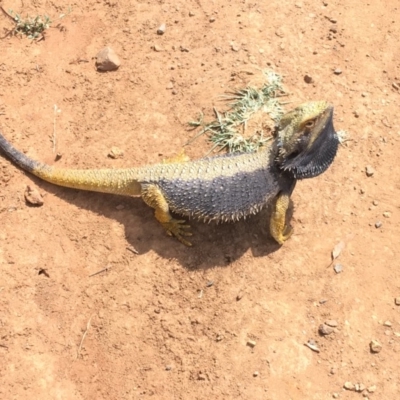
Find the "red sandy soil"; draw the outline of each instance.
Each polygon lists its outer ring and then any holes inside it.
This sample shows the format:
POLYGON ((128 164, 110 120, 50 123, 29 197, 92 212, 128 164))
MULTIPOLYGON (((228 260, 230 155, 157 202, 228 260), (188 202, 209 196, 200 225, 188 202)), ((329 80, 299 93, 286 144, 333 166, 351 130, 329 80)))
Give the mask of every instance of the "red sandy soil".
MULTIPOLYGON (((393 300, 400 296, 399 201, 400 6, 398 1, 238 1, 73 1, 71 13, 59 22, 57 18, 69 5, 37 0, 16 2, 5 0, 0 4, 23 15, 49 14, 55 21, 39 43, 10 35, 0 40, 0 127, 5 136, 34 159, 55 164, 51 139, 55 128, 60 166, 85 168, 128 167, 154 163, 177 153, 191 136, 186 124, 202 111, 209 121, 213 116, 213 106, 223 109, 219 96, 231 88, 242 88, 267 67, 284 76, 284 84, 289 93, 287 109, 304 101, 326 99, 335 105, 335 127, 349 133, 332 167, 319 178, 299 182, 293 195, 295 207, 292 223, 296 233, 280 248, 269 237, 266 213, 235 224, 215 225, 192 222, 194 248, 187 248, 166 235, 142 200, 59 188, 27 175, 0 156, 0 399, 294 399, 363 399, 399 399, 400 377, 400 308, 393 300), (93 57, 107 44, 121 57, 121 67, 115 72, 97 73, 93 57), (44 197, 43 207, 27 207, 23 196, 27 185, 37 186, 44 197), (332 249, 341 241, 346 245, 336 261, 344 267, 338 275, 330 264, 332 249), (317 327, 328 319, 338 321, 336 331, 322 338, 317 327), (373 391, 360 393, 343 389, 344 382, 360 383, 373 391), (125 157, 113 160, 106 156, 114 145, 123 150, 125 157), (370 353, 370 340, 379 340, 383 349, 377 354, 370 353), (317 343, 319 354, 303 344, 311 339, 317 343), (157 35, 157 27, 166 23, 165 35, 157 35), (364 171, 369 164, 376 172, 369 178, 364 171), (304 82, 305 75, 312 77, 313 83, 304 82), (55 105, 61 110, 55 117, 55 105)), ((191 158, 203 156, 210 147, 203 139, 186 149, 191 158)), ((0 13, 1 36, 14 26, 11 19, 0 13)))

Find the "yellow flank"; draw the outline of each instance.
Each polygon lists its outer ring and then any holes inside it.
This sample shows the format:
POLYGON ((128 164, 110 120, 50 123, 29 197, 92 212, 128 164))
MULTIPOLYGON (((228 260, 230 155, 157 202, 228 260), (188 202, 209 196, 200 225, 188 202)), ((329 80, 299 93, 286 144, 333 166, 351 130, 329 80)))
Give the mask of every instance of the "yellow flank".
POLYGON ((280 193, 275 200, 274 209, 271 216, 270 223, 270 232, 272 236, 278 243, 282 245, 290 237, 293 232, 292 228, 286 224, 286 215, 290 202, 290 197, 288 194, 280 193))

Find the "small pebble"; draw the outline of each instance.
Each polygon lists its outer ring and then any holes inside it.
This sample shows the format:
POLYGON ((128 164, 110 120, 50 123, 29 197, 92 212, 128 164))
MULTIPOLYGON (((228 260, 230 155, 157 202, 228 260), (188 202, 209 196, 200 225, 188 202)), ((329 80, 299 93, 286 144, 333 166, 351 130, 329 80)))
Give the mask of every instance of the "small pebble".
POLYGON ((335 76, 336 75, 338 75, 342 74, 342 70, 340 68, 336 68, 334 71, 335 76))
POLYGON ((369 387, 368 386, 367 391, 370 393, 374 393, 376 391, 377 387, 376 385, 373 385, 369 387))
POLYGON ((386 212, 383 213, 383 216, 386 218, 390 218, 391 214, 391 213, 386 211, 386 212))
POLYGON ((318 353, 320 352, 320 351, 315 341, 311 339, 309 341, 305 343, 305 346, 309 347, 312 350, 318 353))
POLYGON ((360 383, 359 383, 355 385, 355 389, 357 392, 361 392, 365 390, 366 388, 366 386, 364 384, 360 383))
POLYGON ((244 292, 240 291, 239 292, 236 297, 236 300, 239 301, 243 298, 244 294, 244 292))
POLYGON ((375 228, 377 228, 377 229, 381 227, 382 226, 382 222, 381 221, 377 221, 375 224, 375 228))
POLYGON ((392 85, 394 89, 399 90, 400 88, 400 86, 395 82, 393 82, 392 85))
POLYGON ((248 340, 247 342, 247 346, 254 348, 256 345, 256 341, 252 340, 248 340))
POLYGON ((328 335, 334 332, 334 328, 331 327, 325 324, 321 324, 318 329, 318 332, 322 335, 328 335))
POLYGON ((213 286, 214 282, 215 281, 210 280, 206 283, 206 287, 209 287, 213 286))
POLYGON ((313 78, 309 75, 306 74, 304 77, 304 81, 308 84, 314 83, 313 82, 313 78))
POLYGON ((334 399, 338 399, 339 398, 339 394, 337 393, 333 393, 332 396, 334 399))
POLYGON ((172 365, 167 365, 166 364, 165 369, 168 371, 172 370, 172 365))
POLYGON ((379 204, 377 200, 374 200, 372 204, 375 206, 379 206, 377 205, 379 204))
POLYGON ((231 47, 232 51, 237 52, 240 50, 240 46, 236 45, 238 44, 233 43, 232 45, 231 43, 231 47))
POLYGON ((163 35, 165 32, 166 28, 166 24, 164 23, 160 25, 157 30, 157 34, 159 35, 163 35))
POLYGON ((343 270, 343 266, 340 264, 335 264, 333 268, 334 268, 335 273, 338 274, 342 272, 343 270))
POLYGON ((216 18, 215 17, 211 17, 210 19, 209 17, 209 22, 211 23, 215 22, 216 18))
POLYGON ((43 198, 38 189, 38 188, 32 185, 27 185, 25 192, 24 191, 24 196, 27 203, 34 206, 41 206, 45 203, 44 202, 43 198))
POLYGON ((110 150, 109 154, 108 152, 108 157, 112 158, 113 159, 123 158, 124 154, 123 150, 122 150, 117 147, 113 146, 110 150))
POLYGON ((400 297, 397 297, 394 299, 395 305, 400 306, 400 297))
POLYGON ((370 177, 374 175, 375 171, 373 167, 369 165, 367 166, 366 166, 365 170, 367 177, 370 177))
POLYGON ((370 349, 372 353, 379 353, 382 349, 382 345, 376 340, 372 340, 370 343, 370 349))
POLYGON ((255 377, 259 376, 259 372, 258 371, 254 371, 253 374, 254 378, 255 377))
POLYGON ((112 71, 118 69, 121 63, 119 58, 116 54, 113 49, 109 47, 105 47, 97 53, 96 58, 96 64, 97 70, 102 71, 112 71))
POLYGON ((344 386, 344 389, 352 391, 355 391, 355 385, 351 382, 347 381, 346 383, 345 381, 343 388, 344 386))
POLYGON ((156 44, 157 45, 152 46, 152 49, 157 52, 161 52, 163 51, 162 47, 156 44))
POLYGON ((391 327, 392 325, 393 324, 389 321, 385 321, 383 325, 387 327, 391 327))
POLYGON ((192 11, 189 11, 189 15, 188 13, 189 17, 191 17, 195 16, 195 13, 192 11))
POLYGON ((198 380, 204 380, 202 381, 206 380, 206 376, 202 373, 199 373, 198 376, 198 380))
POLYGON ((327 320, 326 319, 325 324, 331 327, 336 327, 338 326, 338 322, 335 320, 327 320))

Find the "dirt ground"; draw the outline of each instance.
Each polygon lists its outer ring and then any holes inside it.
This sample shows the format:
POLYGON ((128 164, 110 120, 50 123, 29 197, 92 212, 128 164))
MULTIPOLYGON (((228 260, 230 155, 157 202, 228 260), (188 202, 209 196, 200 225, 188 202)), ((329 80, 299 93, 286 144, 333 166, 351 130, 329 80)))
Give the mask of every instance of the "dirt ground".
MULTIPOLYGON (((56 20, 41 42, 9 36, 0 40, 0 128, 7 138, 33 158, 60 166, 87 168, 135 166, 157 162, 178 152, 191 136, 186 124, 202 111, 207 119, 213 118, 213 106, 223 109, 219 96, 230 88, 241 88, 256 78, 260 70, 268 67, 283 75, 290 108, 304 101, 326 99, 335 105, 335 127, 349 133, 332 167, 320 177, 298 183, 294 195, 293 237, 279 248, 268 234, 267 216, 263 213, 241 223, 220 225, 192 222, 194 248, 187 248, 166 235, 142 200, 59 188, 27 175, 0 156, 0 399, 8 399, 328 399, 398 399, 400 387, 400 308, 394 301, 400 295, 399 240, 400 174, 399 157, 400 47, 399 2, 378 0, 367 3, 354 0, 301 1, 273 0, 263 2, 195 0, 135 1, 73 1, 71 14, 57 22, 58 15, 68 10, 68 5, 38 0, 19 2, 3 0, 2 8, 30 15, 47 14, 56 20), (121 57, 121 67, 115 72, 97 73, 93 56, 107 44, 121 57), (26 185, 36 185, 45 198, 43 207, 28 207, 23 197, 26 185), (344 270, 337 274, 330 263, 332 249, 341 241, 345 246, 337 260, 344 270), (317 327, 328 319, 338 322, 334 332, 321 337, 317 327), (124 157, 116 160, 106 156, 114 145, 124 151, 124 157), (55 131, 61 159, 56 162, 51 139, 55 131), (370 352, 370 340, 378 340, 383 347, 379 354, 370 352), (347 381, 358 385, 359 392, 342 388, 347 381), (313 339, 320 353, 303 345, 313 339), (166 33, 157 36, 157 28, 165 22, 166 33), (369 178, 364 169, 369 165, 375 172, 369 178), (313 83, 305 83, 304 76, 311 76, 313 83)), ((186 149, 191 158, 203 156, 210 146, 202 139, 186 149)), ((1 36, 13 27, 12 21, 0 12, 1 36)))

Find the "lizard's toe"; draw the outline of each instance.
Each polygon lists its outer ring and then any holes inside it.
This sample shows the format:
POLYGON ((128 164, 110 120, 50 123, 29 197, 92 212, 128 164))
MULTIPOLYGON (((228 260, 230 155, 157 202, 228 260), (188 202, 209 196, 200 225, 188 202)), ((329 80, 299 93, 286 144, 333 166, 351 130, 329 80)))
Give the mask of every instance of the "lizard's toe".
POLYGON ((187 231, 190 229, 190 225, 186 225, 186 221, 182 220, 178 220, 172 219, 170 221, 162 223, 165 229, 169 235, 174 236, 182 243, 187 246, 192 246, 191 242, 190 242, 183 237, 192 236, 192 233, 187 231))
POLYGON ((281 245, 290 238, 293 233, 293 229, 291 226, 287 226, 284 231, 284 232, 278 235, 279 236, 275 238, 277 242, 281 245))

